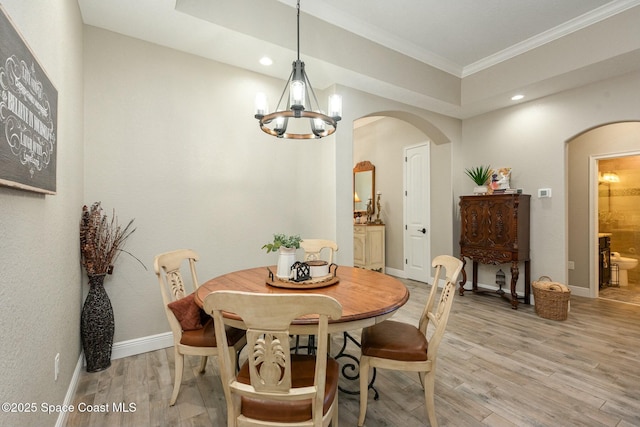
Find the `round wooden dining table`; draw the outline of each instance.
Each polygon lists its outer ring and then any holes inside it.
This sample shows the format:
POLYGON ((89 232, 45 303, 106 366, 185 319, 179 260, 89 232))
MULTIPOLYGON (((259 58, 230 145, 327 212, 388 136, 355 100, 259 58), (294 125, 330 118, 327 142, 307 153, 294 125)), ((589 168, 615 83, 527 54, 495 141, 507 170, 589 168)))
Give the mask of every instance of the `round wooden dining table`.
MULTIPOLYGON (((302 285, 297 289, 295 284, 287 284, 292 289, 270 285, 269 271, 276 271, 276 267, 271 267, 260 267, 231 272, 209 280, 201 285, 196 292, 195 301, 202 308, 205 297, 210 293, 221 290, 229 290, 259 293, 298 293, 321 294, 331 296, 341 303, 343 311, 341 319, 329 322, 329 333, 361 329, 379 322, 391 316, 409 300, 409 292, 406 286, 397 279, 379 272, 346 266, 339 266, 336 271, 337 283, 328 286, 309 288, 302 285)), ((317 327, 317 316, 310 315, 296 319, 289 330, 294 334, 313 334, 317 327)), ((240 319, 229 313, 228 318, 232 324, 234 319, 238 322, 232 326, 245 329, 240 319)))

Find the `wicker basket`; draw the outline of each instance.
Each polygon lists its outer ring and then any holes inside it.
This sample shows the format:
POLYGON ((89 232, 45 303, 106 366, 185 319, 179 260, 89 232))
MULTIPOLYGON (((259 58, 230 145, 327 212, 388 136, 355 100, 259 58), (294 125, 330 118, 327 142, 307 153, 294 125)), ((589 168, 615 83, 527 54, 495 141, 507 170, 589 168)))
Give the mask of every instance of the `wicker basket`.
POLYGON ((552 281, 548 276, 543 276, 532 283, 535 302, 535 311, 541 317, 553 320, 566 320, 568 315, 569 307, 569 302, 571 291, 566 285, 552 281))

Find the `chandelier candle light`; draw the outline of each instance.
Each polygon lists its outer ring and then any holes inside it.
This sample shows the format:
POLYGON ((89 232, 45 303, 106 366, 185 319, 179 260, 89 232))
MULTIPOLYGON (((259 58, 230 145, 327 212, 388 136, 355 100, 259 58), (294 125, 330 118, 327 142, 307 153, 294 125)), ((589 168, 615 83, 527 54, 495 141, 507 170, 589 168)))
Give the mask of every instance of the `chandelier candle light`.
POLYGON ((266 133, 279 138, 294 139, 318 139, 333 134, 337 127, 337 122, 341 120, 342 108, 342 101, 340 95, 334 94, 329 97, 328 108, 328 115, 321 111, 314 91, 305 72, 305 64, 300 59, 300 0, 297 0, 297 60, 293 62, 293 68, 274 112, 268 113, 267 99, 265 93, 257 93, 255 103, 255 118, 259 120, 260 128, 266 133), (289 118, 309 120, 310 131, 305 132, 287 131, 289 118), (281 109, 281 105, 288 89, 289 93, 286 109, 281 109))

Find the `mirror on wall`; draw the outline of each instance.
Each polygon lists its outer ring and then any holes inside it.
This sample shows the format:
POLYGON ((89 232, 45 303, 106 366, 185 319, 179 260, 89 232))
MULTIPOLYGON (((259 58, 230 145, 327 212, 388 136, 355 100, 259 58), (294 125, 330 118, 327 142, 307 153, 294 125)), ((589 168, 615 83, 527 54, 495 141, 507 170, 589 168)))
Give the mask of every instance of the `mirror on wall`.
POLYGON ((370 161, 361 161, 353 168, 353 179, 354 213, 366 213, 367 209, 367 205, 370 198, 372 201, 372 206, 375 212, 374 193, 375 195, 375 167, 370 161))

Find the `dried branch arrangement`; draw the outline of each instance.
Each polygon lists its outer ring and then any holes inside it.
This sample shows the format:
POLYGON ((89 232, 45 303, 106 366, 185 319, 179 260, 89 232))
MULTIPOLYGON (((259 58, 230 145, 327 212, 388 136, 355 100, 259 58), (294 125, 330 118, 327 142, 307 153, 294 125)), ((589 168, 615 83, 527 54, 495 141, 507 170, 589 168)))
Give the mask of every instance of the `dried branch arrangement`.
POLYGON ((122 247, 127 239, 136 229, 132 227, 133 219, 124 227, 119 226, 114 210, 110 221, 103 211, 100 202, 96 202, 89 208, 83 205, 80 227, 80 237, 81 261, 86 270, 88 275, 111 274, 113 270, 113 264, 122 250, 122 247))

